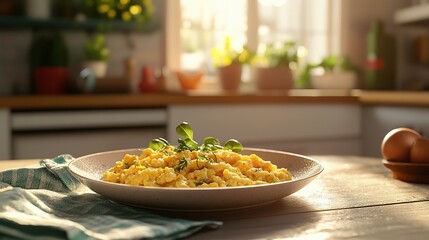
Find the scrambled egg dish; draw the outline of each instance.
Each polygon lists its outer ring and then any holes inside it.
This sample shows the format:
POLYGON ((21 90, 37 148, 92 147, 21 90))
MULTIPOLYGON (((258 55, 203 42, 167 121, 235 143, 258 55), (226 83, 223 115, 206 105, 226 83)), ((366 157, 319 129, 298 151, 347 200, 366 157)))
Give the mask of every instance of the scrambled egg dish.
POLYGON ((125 155, 121 161, 117 161, 114 167, 104 173, 103 180, 110 182, 143 186, 188 188, 203 187, 223 187, 240 186, 262 184, 279 182, 291 180, 293 176, 284 168, 278 168, 270 162, 262 159, 254 154, 244 155, 228 150, 220 149, 210 152, 183 150, 185 151, 176 151, 174 146, 168 146, 159 150, 148 148, 142 150, 141 156, 133 155, 125 155))

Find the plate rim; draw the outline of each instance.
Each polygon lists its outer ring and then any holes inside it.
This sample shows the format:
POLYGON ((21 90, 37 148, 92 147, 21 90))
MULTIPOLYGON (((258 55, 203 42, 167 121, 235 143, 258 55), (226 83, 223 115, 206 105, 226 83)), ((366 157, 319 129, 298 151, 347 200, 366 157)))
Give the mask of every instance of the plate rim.
POLYGON ((233 191, 234 189, 251 188, 256 188, 268 186, 278 185, 282 185, 286 183, 291 183, 295 182, 302 181, 315 177, 319 175, 323 172, 325 168, 323 164, 319 161, 311 157, 295 153, 288 152, 284 151, 260 148, 244 148, 243 151, 263 151, 267 152, 284 154, 306 159, 315 163, 319 168, 319 170, 305 177, 296 179, 292 178, 292 180, 273 183, 268 183, 262 184, 241 186, 219 187, 208 187, 188 188, 166 187, 142 186, 131 185, 104 181, 101 179, 89 178, 80 174, 73 170, 73 164, 79 160, 83 158, 100 155, 119 152, 124 151, 140 151, 140 148, 131 148, 127 149, 122 149, 99 152, 81 156, 72 160, 72 161, 68 163, 67 167, 72 174, 79 177, 79 178, 94 181, 98 183, 109 185, 127 187, 132 188, 157 190, 160 189, 167 191, 221 191, 219 190, 228 191, 233 191))

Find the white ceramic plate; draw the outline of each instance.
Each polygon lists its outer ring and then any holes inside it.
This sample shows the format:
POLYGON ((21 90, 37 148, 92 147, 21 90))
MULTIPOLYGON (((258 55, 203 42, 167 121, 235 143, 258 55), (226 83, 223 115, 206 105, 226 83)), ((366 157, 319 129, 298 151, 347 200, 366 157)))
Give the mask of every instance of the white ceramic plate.
POLYGON ((112 151, 93 154, 81 157, 74 160, 69 164, 70 171, 92 190, 102 195, 115 201, 130 205, 146 208, 180 211, 213 211, 245 208, 268 204, 287 196, 301 189, 317 177, 323 170, 323 166, 317 161, 305 156, 285 152, 261 149, 256 149, 248 148, 243 150, 242 154, 254 153, 266 160, 270 161, 278 166, 287 168, 293 174, 293 180, 286 182, 251 186, 212 188, 168 188, 135 186, 106 182, 101 180, 103 173, 114 165, 116 161, 121 160, 125 154, 136 154, 140 155, 141 151, 134 149, 112 151))

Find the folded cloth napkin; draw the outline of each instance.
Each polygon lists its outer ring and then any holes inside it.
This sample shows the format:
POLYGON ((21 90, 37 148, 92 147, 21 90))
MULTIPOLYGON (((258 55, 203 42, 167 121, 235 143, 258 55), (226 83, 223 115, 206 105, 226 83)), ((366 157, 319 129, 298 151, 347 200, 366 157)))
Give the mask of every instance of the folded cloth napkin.
POLYGON ((91 191, 82 184, 68 171, 67 165, 74 158, 69 155, 62 155, 52 159, 40 160, 40 166, 7 170, 0 173, 0 239, 126 239, 180 239, 189 236, 205 227, 214 228, 218 227, 223 223, 214 221, 194 221, 164 217, 149 211, 124 205, 109 200, 91 191))

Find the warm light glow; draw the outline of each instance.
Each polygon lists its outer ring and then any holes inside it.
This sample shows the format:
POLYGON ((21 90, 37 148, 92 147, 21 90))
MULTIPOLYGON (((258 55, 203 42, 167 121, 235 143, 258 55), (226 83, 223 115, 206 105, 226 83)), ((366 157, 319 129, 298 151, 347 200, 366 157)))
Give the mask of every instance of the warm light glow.
POLYGON ((283 6, 286 2, 286 0, 258 0, 259 4, 260 4, 264 6, 270 6, 279 7, 283 6))
POLYGON ((261 36, 265 36, 269 34, 270 33, 270 29, 269 27, 265 25, 260 25, 262 26, 259 26, 258 30, 258 34, 261 36))
POLYGON ((183 28, 187 29, 191 28, 192 24, 191 21, 187 20, 184 20, 182 25, 183 27, 183 28))
POLYGON ((137 5, 132 5, 129 9, 130 13, 134 15, 137 15, 141 13, 142 11, 142 10, 141 6, 137 5))
POLYGON ((185 49, 186 55, 182 55, 182 66, 202 66, 206 68, 213 69, 212 59, 210 56, 210 52, 213 47, 221 46, 224 42, 227 35, 231 37, 231 48, 236 49, 241 49, 247 42, 246 35, 247 27, 247 0, 192 0, 181 0, 182 18, 181 27, 182 48, 185 49), (193 61, 188 63, 187 61, 193 61))
POLYGON ((116 16, 116 11, 114 10, 109 10, 107 14, 109 18, 115 18, 116 16))
POLYGON ((129 3, 131 1, 129 0, 120 0, 120 4, 125 5, 129 3))
POLYGON ((303 46, 299 46, 297 49, 297 56, 300 58, 305 58, 308 54, 308 50, 303 46))
POLYGON ((98 6, 98 12, 101 13, 106 13, 108 12, 110 8, 108 4, 102 4, 98 6))
POLYGON ((130 13, 128 12, 123 12, 122 15, 122 19, 125 21, 129 21, 132 17, 130 13))

